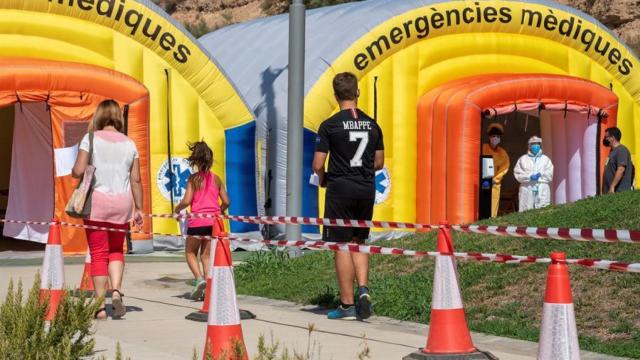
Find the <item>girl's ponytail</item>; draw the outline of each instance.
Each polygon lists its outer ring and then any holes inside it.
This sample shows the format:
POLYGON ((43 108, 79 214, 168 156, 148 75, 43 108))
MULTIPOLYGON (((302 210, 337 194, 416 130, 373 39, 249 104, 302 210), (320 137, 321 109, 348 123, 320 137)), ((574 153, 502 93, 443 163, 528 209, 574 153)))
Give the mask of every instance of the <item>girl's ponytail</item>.
POLYGON ((191 153, 188 159, 190 166, 197 168, 197 172, 192 177, 192 184, 195 191, 199 190, 202 186, 205 174, 209 171, 213 163, 213 152, 204 141, 200 141, 193 143, 188 143, 187 145, 191 153))

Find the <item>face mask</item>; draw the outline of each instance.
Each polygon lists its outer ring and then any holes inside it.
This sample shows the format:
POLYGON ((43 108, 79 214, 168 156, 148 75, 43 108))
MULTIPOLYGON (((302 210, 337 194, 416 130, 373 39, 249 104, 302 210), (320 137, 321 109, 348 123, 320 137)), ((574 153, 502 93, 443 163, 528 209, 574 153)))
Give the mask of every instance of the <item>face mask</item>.
POLYGON ((534 144, 532 145, 531 146, 531 150, 532 154, 536 155, 540 152, 541 148, 542 147, 538 144, 534 144))
POLYGON ((498 143, 499 145, 501 140, 500 137, 491 137, 490 140, 491 145, 495 147, 496 145, 497 147, 498 143))
POLYGON ((608 138, 606 136, 604 139, 603 137, 602 144, 607 147, 611 146, 610 145, 610 142, 608 138))

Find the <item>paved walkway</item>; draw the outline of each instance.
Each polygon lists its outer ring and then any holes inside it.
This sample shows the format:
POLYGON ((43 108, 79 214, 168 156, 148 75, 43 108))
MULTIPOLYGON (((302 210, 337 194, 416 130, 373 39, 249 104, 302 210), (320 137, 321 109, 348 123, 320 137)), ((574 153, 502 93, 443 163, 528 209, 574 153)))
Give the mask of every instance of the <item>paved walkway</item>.
MULTIPOLYGON (((204 347, 206 324, 185 320, 186 315, 200 308, 201 303, 193 302, 182 297, 190 289, 184 282, 190 275, 184 263, 136 263, 127 264, 123 291, 128 312, 123 320, 110 320, 96 323, 96 355, 114 359, 116 343, 120 342, 124 355, 134 359, 191 359, 195 348, 199 359, 204 347)), ((255 356, 259 336, 264 335, 268 343, 273 338, 292 351, 306 353, 309 342, 315 355, 311 359, 357 359, 357 354, 369 347, 371 359, 400 359, 425 344, 428 327, 424 325, 394 320, 382 317, 374 317, 366 322, 331 321, 326 319, 324 310, 309 306, 301 306, 286 302, 253 297, 239 296, 240 307, 257 315, 257 319, 242 321, 245 342, 250 355, 255 356), (309 335, 309 324, 313 324, 315 330, 309 335)), ((474 344, 480 349, 491 352, 499 358, 516 360, 535 359, 537 344, 529 342, 473 333, 474 344)), ((4 298, 10 277, 21 279, 29 287, 39 266, 28 265, 24 266, 0 266, 0 298, 4 298)), ((65 266, 67 284, 78 285, 82 270, 82 264, 65 266)), ((619 359, 598 354, 583 352, 582 359, 619 359)))

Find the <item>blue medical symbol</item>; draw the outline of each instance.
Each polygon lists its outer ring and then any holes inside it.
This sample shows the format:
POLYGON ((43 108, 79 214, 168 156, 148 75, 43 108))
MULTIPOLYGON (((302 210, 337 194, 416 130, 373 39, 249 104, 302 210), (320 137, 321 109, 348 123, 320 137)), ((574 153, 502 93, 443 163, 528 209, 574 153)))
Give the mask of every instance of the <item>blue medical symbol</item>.
POLYGON ((386 180, 386 176, 385 172, 381 172, 377 174, 375 178, 376 186, 376 191, 382 194, 384 193, 387 188, 387 186, 382 184, 383 181, 386 180))
POLYGON ((186 190, 188 178, 192 174, 189 168, 183 171, 180 171, 180 164, 172 164, 173 171, 171 171, 167 168, 164 175, 165 178, 169 179, 169 182, 164 185, 168 193, 173 190, 173 194, 175 197, 179 197, 183 196, 183 192, 186 190), (177 186, 173 186, 176 181, 176 173, 177 175, 177 186))

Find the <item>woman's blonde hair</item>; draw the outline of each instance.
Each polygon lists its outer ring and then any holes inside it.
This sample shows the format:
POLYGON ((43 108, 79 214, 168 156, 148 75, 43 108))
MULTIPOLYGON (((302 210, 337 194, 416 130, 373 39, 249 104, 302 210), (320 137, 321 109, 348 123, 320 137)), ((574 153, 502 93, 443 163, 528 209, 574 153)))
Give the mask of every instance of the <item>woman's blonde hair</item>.
POLYGON ((93 118, 89 125, 89 131, 96 131, 101 130, 108 126, 112 126, 122 133, 124 126, 124 120, 122 112, 117 102, 111 99, 102 101, 98 106, 93 118))

